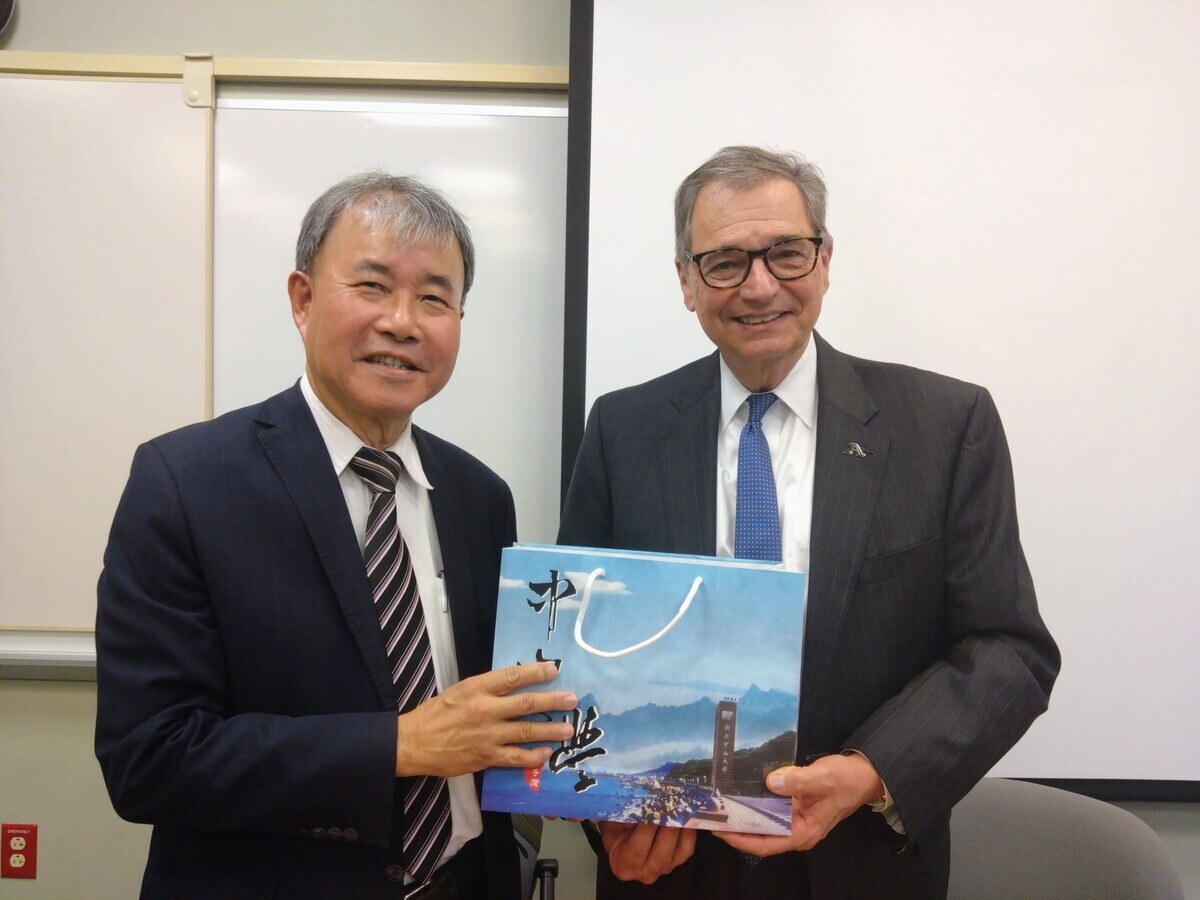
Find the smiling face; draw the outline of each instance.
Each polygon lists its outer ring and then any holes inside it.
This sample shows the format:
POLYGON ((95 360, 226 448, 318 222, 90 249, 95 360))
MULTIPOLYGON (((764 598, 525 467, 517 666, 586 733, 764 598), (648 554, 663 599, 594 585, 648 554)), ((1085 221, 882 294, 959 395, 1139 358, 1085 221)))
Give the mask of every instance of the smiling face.
POLYGON ((310 273, 292 272, 288 284, 293 317, 305 347, 307 377, 321 402, 368 445, 382 449, 396 442, 415 409, 443 389, 453 372, 460 343, 464 265, 456 240, 450 235, 446 241, 402 241, 350 209, 339 216, 313 259, 310 273))
MULTIPOLYGON (((780 281, 770 274, 762 258, 755 259, 743 284, 730 288, 711 288, 703 282, 694 263, 676 264, 686 307, 696 313, 703 330, 719 349, 724 360, 741 383, 754 392, 772 390, 789 373, 804 352, 821 310, 823 296, 828 288, 831 248, 828 243, 822 247, 814 270, 802 278, 780 281)), ((787 179, 775 178, 746 189, 737 189, 716 181, 699 192, 693 209, 689 250, 695 254, 717 249, 760 250, 784 239, 816 236, 799 189, 787 179)))

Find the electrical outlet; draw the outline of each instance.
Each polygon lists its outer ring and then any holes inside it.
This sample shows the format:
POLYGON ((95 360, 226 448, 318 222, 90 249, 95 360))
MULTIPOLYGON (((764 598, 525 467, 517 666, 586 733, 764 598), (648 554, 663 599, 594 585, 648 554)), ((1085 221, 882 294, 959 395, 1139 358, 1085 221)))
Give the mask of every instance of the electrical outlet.
POLYGON ((0 878, 21 878, 32 879, 36 878, 37 864, 37 834, 38 826, 33 824, 1 824, 0 829, 0 878))

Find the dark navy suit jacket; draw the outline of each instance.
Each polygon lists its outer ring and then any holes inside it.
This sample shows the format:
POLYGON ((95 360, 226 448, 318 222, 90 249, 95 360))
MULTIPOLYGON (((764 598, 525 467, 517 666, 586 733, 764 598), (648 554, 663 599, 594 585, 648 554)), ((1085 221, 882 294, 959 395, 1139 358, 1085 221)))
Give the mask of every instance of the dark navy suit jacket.
MULTIPOLYGON (((98 589, 97 646, 98 708, 96 749, 114 807, 125 819, 155 824, 142 895, 158 897, 390 897, 399 892, 384 870, 398 859, 403 813, 395 792, 396 712, 386 657, 357 540, 327 451, 298 385, 260 404, 161 437, 139 447, 112 528, 98 589)), ((489 669, 501 548, 515 540, 515 516, 510 490, 498 476, 463 451, 414 427, 414 439, 433 490, 430 497, 441 547, 460 675, 464 677, 489 669)), ((509 816, 484 813, 488 876, 496 900, 517 895, 517 855, 509 816)))
MULTIPOLYGON (((998 414, 987 390, 933 373, 848 357, 815 335, 818 352, 818 409, 809 588, 796 760, 854 747, 867 755, 887 784, 905 826, 907 840, 865 807, 844 821, 805 858, 814 897, 944 896, 949 873, 949 811, 1045 710, 1059 664, 1058 650, 1042 622, 1018 534, 1010 457, 998 414), (868 455, 846 454, 853 442, 868 455)), ((720 407, 719 362, 716 353, 660 378, 601 397, 594 406, 573 474, 559 534, 560 543, 712 555, 716 545, 716 449, 720 407)), ((604 897, 708 897, 738 863, 728 847, 702 832, 694 862, 649 888, 614 885, 604 897)), ((788 864, 786 856, 769 861, 779 888, 768 896, 788 897, 787 878, 803 878, 805 868, 788 864)), ((610 881, 601 860, 601 888, 610 881)))

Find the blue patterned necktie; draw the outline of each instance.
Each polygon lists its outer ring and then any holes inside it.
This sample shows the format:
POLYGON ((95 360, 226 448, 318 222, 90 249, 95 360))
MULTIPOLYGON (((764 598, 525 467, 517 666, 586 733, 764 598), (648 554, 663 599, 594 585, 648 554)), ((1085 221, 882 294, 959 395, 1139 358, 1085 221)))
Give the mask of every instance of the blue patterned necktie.
POLYGON ((738 458, 734 557, 777 562, 782 561, 780 524, 776 489, 769 447, 762 429, 762 418, 777 398, 772 392, 749 395, 749 418, 740 435, 738 458))
MULTIPOLYGON (((407 712, 436 694, 436 679, 425 620, 410 553, 397 527, 395 488, 402 465, 397 455, 364 446, 350 462, 350 467, 372 491, 364 547, 364 558, 394 683, 399 712, 407 712)), ((418 884, 429 879, 451 836, 450 802, 446 779, 430 776, 402 778, 405 820, 402 865, 418 884)))

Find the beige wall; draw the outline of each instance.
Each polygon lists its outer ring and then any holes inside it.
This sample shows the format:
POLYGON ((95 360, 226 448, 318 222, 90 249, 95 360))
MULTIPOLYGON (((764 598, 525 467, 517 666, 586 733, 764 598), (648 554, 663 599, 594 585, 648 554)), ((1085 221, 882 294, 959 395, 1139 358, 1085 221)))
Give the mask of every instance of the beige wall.
POLYGON ((38 877, 33 880, 4 880, 0 892, 5 898, 33 897, 128 898, 137 896, 151 829, 123 822, 112 811, 93 752, 92 732, 96 708, 95 683, 76 682, 0 681, 0 816, 4 821, 38 824, 38 877))
POLYGON ((0 39, 0 50, 40 52, 152 55, 203 53, 232 57, 564 66, 569 60, 569 0, 321 0, 202 0, 18 0, 13 20, 0 39))

